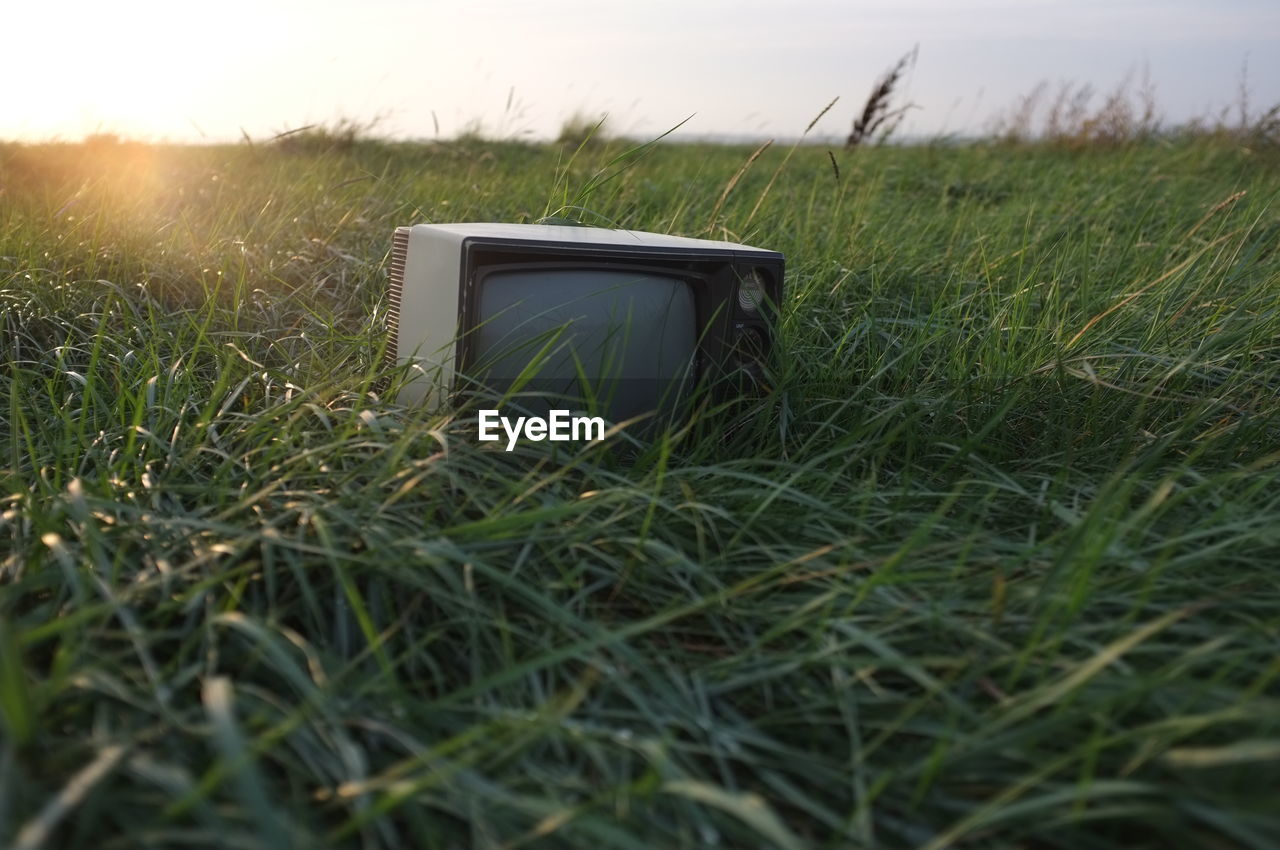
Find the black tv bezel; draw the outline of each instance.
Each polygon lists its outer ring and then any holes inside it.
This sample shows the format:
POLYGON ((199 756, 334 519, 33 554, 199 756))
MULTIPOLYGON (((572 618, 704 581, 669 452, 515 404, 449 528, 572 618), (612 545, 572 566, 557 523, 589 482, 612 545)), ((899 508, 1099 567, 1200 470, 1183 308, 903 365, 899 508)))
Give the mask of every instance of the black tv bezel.
POLYGON ((768 361, 776 344, 776 318, 783 285, 784 261, 782 254, 766 251, 755 252, 727 249, 688 249, 645 245, 625 246, 572 242, 530 241, 469 236, 462 241, 459 268, 458 328, 453 385, 448 391, 455 396, 471 380, 479 293, 485 278, 494 273, 519 268, 625 271, 678 278, 689 284, 694 294, 696 347, 693 385, 728 374, 746 365, 738 342, 754 331, 765 342, 752 361, 768 361), (737 294, 741 279, 750 269, 763 271, 766 298, 753 315, 740 307, 737 294))

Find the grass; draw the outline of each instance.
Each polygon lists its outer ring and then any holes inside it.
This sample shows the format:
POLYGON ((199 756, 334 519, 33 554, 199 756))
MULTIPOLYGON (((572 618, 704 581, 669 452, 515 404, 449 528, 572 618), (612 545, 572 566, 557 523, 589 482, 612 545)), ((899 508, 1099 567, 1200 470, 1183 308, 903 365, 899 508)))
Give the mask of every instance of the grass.
POLYGON ((990 145, 790 151, 660 145, 635 162, 616 140, 578 150, 527 144, 161 147, 120 144, 0 147, 0 351, 0 842, 16 847, 770 847, 1272 848, 1280 844, 1280 575, 1280 250, 1280 173, 1262 152, 1208 137, 1094 149, 990 145), (431 220, 534 220, 568 200, 624 227, 744 240, 788 255, 784 353, 767 394, 625 451, 529 442, 509 454, 477 442, 470 414, 431 418, 390 401, 380 354, 386 255, 394 225, 431 220))

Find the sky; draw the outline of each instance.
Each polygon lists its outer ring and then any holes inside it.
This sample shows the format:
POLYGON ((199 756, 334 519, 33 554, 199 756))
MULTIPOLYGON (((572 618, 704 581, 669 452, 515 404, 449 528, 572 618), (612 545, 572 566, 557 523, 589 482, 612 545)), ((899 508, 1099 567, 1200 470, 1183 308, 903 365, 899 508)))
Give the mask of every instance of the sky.
POLYGON ((1238 103, 1243 78, 1255 113, 1280 102, 1280 3, 1275 0, 976 0, 960 3, 937 0, 532 0, 361 0, 223 0, 217 3, 79 0, 0 0, 5 31, 5 83, 0 88, 0 140, 78 139, 95 131, 152 141, 231 141, 246 135, 256 140, 305 125, 346 119, 374 124, 376 134, 404 138, 446 138, 470 129, 495 137, 552 137, 567 117, 608 113, 612 131, 642 138, 655 136, 685 121, 676 136, 796 137, 832 98, 841 98, 814 130, 815 135, 842 136, 879 75, 914 46, 919 52, 903 93, 913 105, 900 131, 908 136, 979 133, 1039 82, 1089 84, 1102 94, 1147 73, 1166 121, 1181 121, 1238 103))

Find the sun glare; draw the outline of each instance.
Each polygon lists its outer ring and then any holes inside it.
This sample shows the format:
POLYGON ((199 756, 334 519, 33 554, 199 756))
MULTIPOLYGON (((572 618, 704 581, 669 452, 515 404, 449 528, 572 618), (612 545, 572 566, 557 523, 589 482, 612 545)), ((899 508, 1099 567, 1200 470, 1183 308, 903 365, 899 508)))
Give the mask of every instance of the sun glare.
POLYGON ((27 3, 10 12, 23 36, 10 42, 6 65, 22 69, 22 84, 6 87, 6 126, 0 129, 0 136, 76 138, 98 132, 152 139, 200 133, 192 108, 233 72, 248 46, 244 36, 261 23, 261 16, 246 19, 233 4, 220 5, 144 2, 109 4, 71 0, 60 4, 27 3))
POLYGON ((1092 86, 1098 95, 1148 66, 1164 114, 1173 123, 1205 115, 1229 103, 1246 81, 1251 104, 1265 110, 1280 97, 1279 11, 1257 0, 1169 0, 1157 15, 1147 0, 1081 4, 1067 0, 983 0, 975 5, 929 0, 701 0, 647 0, 642 9, 590 0, 221 0, 213 4, 150 0, 0 0, 6 80, 0 95, 0 140, 78 139, 99 132, 145 141, 236 141, 244 133, 255 139, 314 123, 379 119, 379 132, 418 138, 450 136, 478 126, 492 135, 555 138, 568 115, 608 112, 615 131, 654 136, 696 113, 682 133, 759 136, 797 132, 837 93, 845 110, 911 44, 919 44, 921 66, 913 77, 904 134, 981 133, 994 113, 1020 101, 1039 80, 1092 86))

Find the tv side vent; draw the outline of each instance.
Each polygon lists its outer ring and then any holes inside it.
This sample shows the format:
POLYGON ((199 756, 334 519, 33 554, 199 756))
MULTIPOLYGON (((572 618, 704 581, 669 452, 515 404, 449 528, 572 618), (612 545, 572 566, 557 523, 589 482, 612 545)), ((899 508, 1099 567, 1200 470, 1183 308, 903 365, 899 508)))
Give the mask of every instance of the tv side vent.
POLYGON ((397 227, 393 237, 389 271, 387 325, 388 339, 385 357, 387 365, 395 366, 398 360, 400 312, 410 231, 410 227, 397 227))

